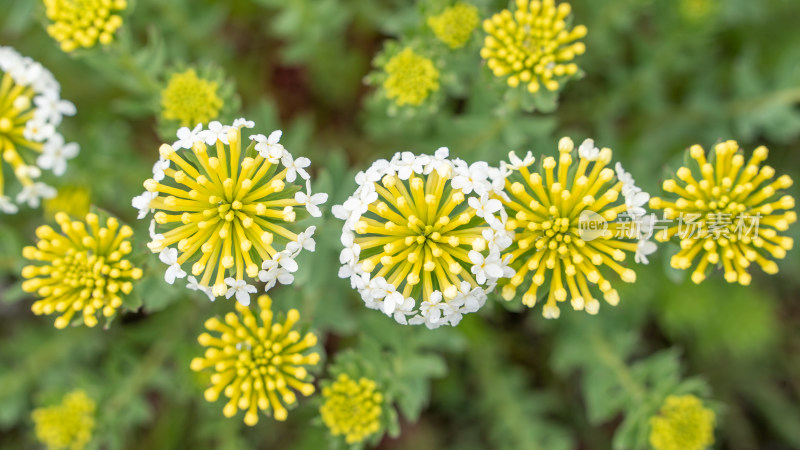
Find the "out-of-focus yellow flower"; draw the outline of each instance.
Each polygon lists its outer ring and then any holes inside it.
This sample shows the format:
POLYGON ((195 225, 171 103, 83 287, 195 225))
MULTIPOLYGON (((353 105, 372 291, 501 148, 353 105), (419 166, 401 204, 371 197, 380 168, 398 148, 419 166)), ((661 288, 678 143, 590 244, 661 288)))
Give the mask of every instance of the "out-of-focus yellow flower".
POLYGON ((97 325, 99 314, 107 318, 113 317, 123 302, 121 295, 130 293, 133 287, 133 281, 142 278, 142 270, 134 267, 130 261, 124 258, 133 250, 129 238, 134 233, 128 225, 121 226, 116 218, 108 218, 102 228, 97 214, 87 214, 85 222, 71 221, 67 214, 60 212, 55 217, 61 229, 61 234, 49 226, 41 226, 35 231, 39 240, 35 247, 29 245, 23 249, 23 256, 29 260, 42 263, 42 265, 29 265, 23 269, 22 276, 28 279, 21 284, 24 292, 34 292, 42 298, 32 305, 32 311, 38 315, 59 314, 54 326, 60 329, 67 326, 75 314, 81 312, 84 325, 91 327, 97 325))
POLYGON ((483 27, 487 34, 480 56, 487 61, 487 65, 496 77, 508 77, 507 82, 510 87, 516 87, 521 84, 526 85, 529 92, 537 93, 542 85, 549 91, 554 91, 560 88, 559 78, 574 75, 578 70, 578 66, 572 62, 575 56, 585 53, 585 45, 581 42, 574 42, 587 34, 586 26, 580 25, 568 30, 566 22, 572 7, 567 3, 561 3, 556 7, 554 0, 516 0, 516 11, 504 10, 483 22, 483 27))
POLYGON ((43 0, 48 18, 52 23, 47 27, 47 32, 58 42, 64 52, 71 52, 80 47, 90 48, 94 46, 99 42, 104 45, 111 43, 115 32, 122 26, 123 21, 119 13, 127 8, 127 0, 43 0))
POLYGON ((651 428, 650 443, 657 450, 702 450, 714 444, 714 436, 715 416, 714 412, 704 407, 700 399, 692 395, 668 396, 658 415, 650 419, 651 428))
POLYGON ((415 106, 421 105, 429 95, 439 89, 439 72, 432 60, 415 52, 410 47, 406 47, 387 62, 384 68, 387 77, 383 83, 387 98, 394 101, 398 106, 408 105, 415 106))
POLYGON ((161 92, 162 115, 164 119, 178 121, 181 126, 194 126, 199 123, 207 123, 212 120, 216 119, 223 105, 223 101, 217 96, 218 83, 198 77, 195 69, 191 68, 183 72, 173 74, 170 78, 167 85, 161 92))
POLYGON ((678 223, 656 233, 656 239, 663 241, 676 237, 680 240, 681 250, 669 261, 673 268, 688 270, 699 260, 691 276, 693 282, 699 283, 705 280, 708 266, 721 264, 727 281, 748 285, 752 278, 747 270, 754 261, 768 274, 778 273, 778 265, 770 257, 782 259, 793 246, 793 238, 778 235, 797 220, 794 197, 788 195, 778 196, 780 190, 790 187, 794 181, 786 174, 774 180, 775 168, 760 165, 767 159, 768 149, 762 146, 756 149, 746 163, 744 153, 734 140, 716 144, 712 159, 707 159, 703 148, 697 144, 688 150, 697 167, 694 171, 688 167, 679 168, 674 179, 664 180, 662 188, 667 192, 678 196, 674 199, 652 198, 649 205, 654 209, 663 209, 665 218, 678 223))
POLYGON ((679 10, 684 19, 693 22, 700 22, 710 18, 716 11, 720 5, 718 0, 680 0, 679 6, 679 10))
POLYGON ((284 324, 274 323, 270 297, 263 295, 258 298, 259 313, 256 317, 249 308, 238 303, 234 306, 238 313, 228 313, 222 322, 216 318, 207 319, 204 326, 215 335, 204 333, 198 337, 198 342, 207 348, 204 357, 195 357, 191 363, 191 369, 195 371, 211 368, 216 372, 211 376, 212 386, 205 391, 206 401, 215 402, 222 393, 229 399, 223 410, 225 417, 232 417, 240 410, 246 410, 244 421, 250 427, 258 423, 258 410, 267 412, 271 410, 275 420, 284 421, 288 414, 286 407, 297 403, 295 390, 307 397, 315 391, 312 377, 304 366, 316 366, 321 358, 317 352, 304 353, 317 343, 317 336, 310 332, 303 336, 297 331, 292 329, 299 319, 299 312, 295 309, 289 310, 284 324))
POLYGON ((35 432, 37 439, 45 445, 48 450, 82 450, 90 441, 95 423, 94 416, 96 404, 83 390, 76 390, 65 395, 60 405, 38 408, 31 413, 35 426, 35 432))
POLYGON ((61 187, 56 196, 43 202, 45 217, 54 218, 58 212, 63 212, 72 217, 82 217, 89 213, 91 201, 91 196, 88 188, 80 186, 61 187))
POLYGON ((517 272, 501 290, 505 300, 515 298, 517 288, 529 277, 532 283, 521 299, 524 304, 532 308, 537 300, 537 290, 549 280, 549 293, 542 314, 547 318, 557 318, 561 314, 557 303, 570 299, 573 308, 596 315, 600 305, 590 288, 591 283, 598 286, 606 302, 613 306, 619 302, 618 292, 599 270, 602 266, 611 269, 625 282, 631 283, 636 280, 636 272, 624 264, 629 253, 636 253, 637 262, 656 249, 643 249, 655 244, 646 240, 639 240, 640 231, 636 221, 646 214, 641 206, 650 197, 635 185, 632 178, 618 164, 616 171, 608 167, 612 157, 612 149, 596 149, 592 140, 586 140, 575 155, 573 141, 564 137, 559 143, 559 158, 548 157, 544 159, 542 173, 530 173, 528 167, 534 162, 531 153, 522 160, 510 153, 512 174, 506 180, 506 191, 510 198, 503 201, 508 214, 507 229, 515 232, 513 243, 504 255, 517 272), (623 214, 628 221, 616 220, 623 214))
POLYGON ((478 9, 473 5, 463 2, 459 2, 454 5, 447 8, 440 14, 428 18, 427 23, 438 39, 454 49, 464 46, 471 36, 479 22, 479 18, 478 9))
POLYGON ((64 175, 68 161, 79 153, 79 146, 75 143, 65 143, 63 136, 56 131, 64 116, 75 115, 76 109, 72 103, 60 98, 60 86, 51 73, 40 64, 21 55, 12 48, 0 46, 0 214, 15 214, 19 208, 7 194, 3 172, 8 170, 6 164, 23 189, 16 195, 16 203, 24 203, 33 208, 39 207, 42 199, 52 198, 57 194, 55 189, 37 180, 44 170, 50 170, 56 176, 64 175))
POLYGON ((321 418, 333 435, 344 435, 346 442, 350 444, 362 442, 371 435, 379 431, 381 427, 383 396, 377 389, 375 381, 362 377, 358 381, 351 379, 347 374, 341 374, 331 385, 323 388, 322 392, 325 402, 320 409, 321 418))

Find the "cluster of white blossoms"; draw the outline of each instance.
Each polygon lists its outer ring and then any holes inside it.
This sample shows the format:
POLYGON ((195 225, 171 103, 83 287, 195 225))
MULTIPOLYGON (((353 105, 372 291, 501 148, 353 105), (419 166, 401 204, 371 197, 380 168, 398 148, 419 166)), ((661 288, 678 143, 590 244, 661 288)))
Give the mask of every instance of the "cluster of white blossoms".
POLYGON ((56 131, 64 116, 75 115, 76 109, 72 103, 60 98, 60 86, 49 70, 30 58, 22 56, 14 48, 0 46, 0 213, 12 214, 18 211, 18 204, 26 204, 30 207, 37 208, 42 200, 56 196, 56 189, 38 180, 44 170, 50 171, 58 177, 66 172, 67 160, 78 155, 79 147, 77 143, 65 143, 63 136, 56 131), (6 165, 23 188, 16 195, 16 205, 6 193, 4 178, 6 165))
POLYGON ((408 152, 398 153, 390 160, 378 160, 367 170, 356 175, 357 190, 341 205, 334 206, 333 214, 344 222, 339 277, 350 278, 352 287, 358 290, 367 307, 380 310, 402 324, 424 324, 429 328, 458 324, 463 315, 480 309, 500 278, 513 276, 514 272, 502 258, 500 253, 512 243, 513 233, 505 230, 507 217, 500 199, 506 197, 503 191, 507 172, 480 162, 470 165, 459 159, 449 159, 449 149, 441 148, 432 155, 418 155, 408 152))
POLYGON ((302 250, 315 251, 314 225, 297 232, 298 214, 322 217, 319 205, 327 201, 327 193, 311 193, 308 157, 295 158, 279 142, 282 132, 276 131, 268 136, 258 134, 250 136, 251 144, 242 150, 242 129, 255 127, 252 121, 237 119, 230 126, 214 121, 205 130, 201 124, 193 129, 181 128, 173 145, 163 144, 160 149, 160 158, 153 167, 153 177, 144 182, 145 192, 133 199, 132 205, 139 210, 140 220, 153 213, 150 230, 151 240, 148 246, 167 267, 164 279, 171 284, 177 279, 187 278, 189 289, 202 291, 212 300, 219 296, 234 297, 243 305, 249 305, 250 295, 257 292, 256 287, 248 282, 248 278, 266 283, 265 292, 277 283, 288 284, 294 282, 294 274, 298 269, 296 258, 302 250), (191 264, 189 272, 184 269, 186 264, 191 264))

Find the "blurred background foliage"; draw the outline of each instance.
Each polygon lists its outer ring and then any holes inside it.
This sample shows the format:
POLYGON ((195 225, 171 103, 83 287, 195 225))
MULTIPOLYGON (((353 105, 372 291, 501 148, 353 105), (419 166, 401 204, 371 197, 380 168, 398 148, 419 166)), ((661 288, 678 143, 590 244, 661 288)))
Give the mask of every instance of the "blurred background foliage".
MULTIPOLYGON (((481 29, 458 51, 436 42, 425 20, 450 3, 444 0, 229 0, 131 0, 114 45, 64 54, 45 32, 44 5, 33 0, 2 0, 0 42, 48 66, 62 85, 62 97, 75 102, 79 114, 61 125, 66 139, 80 142, 81 152, 61 179, 50 180, 56 187, 89 190, 92 204, 113 213, 136 228, 135 242, 146 274, 129 306, 142 306, 117 318, 108 329, 53 329, 51 318, 34 316, 19 286, 22 247, 33 241, 35 226, 52 221, 52 211, 23 209, 18 216, 0 216, 0 448, 36 448, 30 415, 32 408, 52 403, 74 388, 84 389, 100 406, 92 448, 127 449, 321 448, 335 442, 318 419, 318 399, 306 399, 283 424, 268 419, 249 429, 238 419, 223 419, 220 406, 202 400, 207 377, 189 371, 189 360, 203 351, 195 340, 206 318, 233 309, 228 301, 213 302, 162 281, 162 268, 146 248, 147 223, 137 221, 129 199, 140 192, 163 139, 172 139, 160 115, 159 95, 171 73, 186 66, 211 67, 239 108, 222 112, 226 121, 242 115, 256 122, 259 133, 282 128, 286 149, 312 159, 316 191, 330 192, 328 207, 345 199, 354 188, 353 175, 373 160, 404 149, 427 153, 448 145, 453 156, 496 164, 511 149, 553 155, 559 137, 594 138, 598 145, 610 147, 646 190, 654 193, 688 146, 735 138, 748 152, 762 143, 770 148, 769 165, 800 180, 800 58, 799 2, 792 0, 573 0, 574 23, 587 25, 586 53, 576 59, 585 76, 567 83, 558 97, 527 107, 505 96, 505 86, 480 63, 481 29), (426 107, 400 115, 370 83, 385 47, 412 41, 425 48, 441 73, 441 89, 426 107)), ((791 251, 773 278, 757 272, 750 287, 726 284, 719 274, 697 287, 666 263, 675 249, 666 245, 640 270, 637 284, 621 286, 619 307, 603 306, 598 316, 565 310, 558 321, 545 321, 539 312, 497 299, 453 329, 403 328, 378 312, 365 309, 347 281, 336 276, 340 224, 328 214, 318 227, 317 254, 302 256, 295 284, 271 291, 278 311, 295 307, 320 335, 328 360, 342 366, 356 353, 383 383, 398 409, 379 448, 632 449, 647 447, 649 421, 668 395, 696 394, 717 414, 716 447, 736 449, 800 449, 800 252, 791 251)), ((507 6, 505 1, 473 0, 483 19, 507 6)), ((788 235, 799 238, 797 226, 788 235)))

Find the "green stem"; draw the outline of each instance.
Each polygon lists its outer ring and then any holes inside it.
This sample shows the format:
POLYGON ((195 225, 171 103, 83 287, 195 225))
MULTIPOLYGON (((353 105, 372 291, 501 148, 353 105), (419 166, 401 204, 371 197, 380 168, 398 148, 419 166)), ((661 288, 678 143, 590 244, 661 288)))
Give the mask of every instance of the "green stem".
POLYGON ((596 330, 590 332, 589 340, 601 362, 614 373, 621 386, 626 389, 637 402, 642 402, 646 396, 646 391, 643 386, 635 381, 628 366, 613 350, 603 335, 596 330))

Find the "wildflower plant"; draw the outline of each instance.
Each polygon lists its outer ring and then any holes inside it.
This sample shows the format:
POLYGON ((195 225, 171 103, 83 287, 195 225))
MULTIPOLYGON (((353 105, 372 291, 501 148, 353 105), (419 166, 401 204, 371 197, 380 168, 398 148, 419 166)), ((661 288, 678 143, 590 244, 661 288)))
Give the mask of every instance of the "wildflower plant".
POLYGON ((353 379, 345 373, 340 373, 337 378, 322 388, 322 395, 324 402, 320 408, 320 414, 322 421, 334 436, 344 436, 346 444, 352 444, 361 443, 382 429, 382 418, 384 406, 384 398, 375 381, 364 377, 353 379))
POLYGON ((669 261, 673 268, 684 270, 693 269, 691 278, 694 283, 702 283, 713 266, 722 267, 727 282, 749 285, 753 277, 748 270, 754 262, 767 274, 778 273, 778 266, 773 259, 782 259, 793 246, 793 238, 782 235, 797 218, 794 197, 779 194, 794 183, 789 175, 783 175, 775 179, 776 170, 770 166, 762 165, 768 155, 767 147, 756 148, 748 159, 734 140, 717 143, 707 158, 704 148, 698 145, 693 146, 687 151, 694 163, 691 168, 687 165, 677 169, 676 178, 664 180, 663 190, 678 197, 650 199, 650 208, 664 211, 665 226, 655 234, 656 239, 663 241, 674 239, 680 242, 680 250, 669 261))
POLYGON ((212 121, 218 121, 222 122, 231 118, 235 115, 241 103, 236 91, 235 84, 226 78, 225 73, 221 68, 209 64, 200 66, 176 67, 171 70, 160 91, 159 100, 158 129, 160 135, 165 138, 174 136, 175 130, 180 127, 193 127, 200 123, 206 124, 212 121))
POLYGON ((111 43, 117 30, 122 26, 123 22, 121 15, 128 5, 127 0, 43 0, 47 17, 51 23, 47 27, 48 34, 56 40, 64 52, 71 52, 80 48, 91 48, 98 44, 107 45, 111 43))
POLYGON ((646 228, 642 220, 646 213, 643 207, 650 196, 635 185, 635 180, 618 164, 611 170, 612 149, 598 149, 589 138, 576 149, 571 139, 563 137, 559 143, 559 158, 545 157, 539 171, 532 172, 528 169, 535 161, 530 151, 521 159, 513 151, 509 155, 509 163, 504 165, 512 172, 505 180, 505 191, 509 196, 502 201, 509 218, 505 226, 514 236, 513 242, 503 254, 516 273, 501 289, 506 301, 516 298, 518 288, 529 280, 530 284, 522 296, 522 303, 531 308, 537 303, 540 288, 549 282, 549 288, 542 315, 547 318, 558 318, 560 314, 558 303, 569 300, 573 309, 597 314, 600 304, 590 285, 596 285, 607 303, 613 306, 619 303, 618 292, 600 270, 603 266, 616 273, 624 282, 633 283, 636 279, 636 271, 624 265, 629 254, 633 254, 636 262, 647 263, 647 255, 655 251, 654 244, 645 238, 646 228))
POLYGON ((550 92, 558 92, 566 81, 581 75, 578 65, 574 61, 575 57, 585 52, 585 43, 577 41, 587 35, 587 28, 582 25, 571 27, 571 7, 569 3, 556 4, 554 0, 516 0, 514 10, 505 9, 482 22, 486 36, 480 54, 489 69, 495 77, 503 78, 511 89, 520 89, 529 94, 536 94, 541 91, 550 92))
POLYGON ((438 39, 452 49, 457 49, 463 47, 470 39, 479 24, 480 20, 479 12, 477 7, 471 4, 464 2, 457 2, 436 15, 428 16, 427 21, 428 25, 438 39))
POLYGON ((430 328, 458 324, 463 314, 477 311, 485 302, 487 292, 493 290, 498 280, 513 275, 500 253, 512 242, 505 228, 506 217, 499 199, 506 174, 481 162, 470 165, 459 159, 449 159, 449 149, 441 148, 432 155, 416 155, 410 152, 396 153, 391 160, 379 160, 355 177, 359 188, 344 203, 333 208, 334 215, 345 222, 341 239, 344 246, 340 256, 341 268, 338 276, 350 279, 352 287, 358 290, 367 307, 380 310, 402 324, 424 324, 430 328))
POLYGON ((701 400, 693 395, 673 396, 666 398, 658 414, 650 419, 651 430, 649 437, 650 443, 655 450, 703 450, 709 448, 714 442, 715 413, 709 409, 705 408, 701 400))
POLYGON ((61 233, 46 225, 37 228, 36 234, 39 239, 35 246, 28 246, 23 249, 22 256, 33 263, 23 268, 22 275, 26 280, 22 284, 23 291, 35 293, 41 298, 32 305, 32 311, 38 315, 59 314, 54 324, 57 329, 65 328, 77 316, 76 322, 93 328, 101 316, 110 322, 123 304, 123 296, 130 294, 136 281, 143 277, 142 270, 134 266, 127 256, 134 250, 129 239, 134 233, 129 226, 120 224, 116 218, 108 217, 103 225, 98 214, 88 213, 83 221, 73 221, 64 212, 55 214, 61 233))
POLYGON ((33 208, 39 207, 41 200, 54 197, 57 193, 54 188, 38 180, 43 170, 50 171, 58 177, 66 173, 67 161, 77 155, 79 150, 78 144, 65 142, 64 138, 57 130, 64 116, 75 115, 76 109, 72 103, 60 98, 60 86, 50 71, 30 58, 22 56, 13 48, 0 46, 0 157, 0 214, 15 214, 18 210, 17 204, 25 204, 33 208), (16 178, 22 189, 16 194, 16 205, 7 193, 6 178, 16 178))
POLYGON ((180 128, 177 141, 173 145, 163 144, 160 149, 160 158, 153 167, 153 177, 144 182, 146 191, 131 202, 139 211, 140 220, 152 213, 150 248, 167 267, 164 279, 170 284, 188 275, 188 289, 203 291, 210 299, 225 295, 247 306, 257 289, 249 283, 258 280, 266 283, 265 290, 272 288, 276 283, 291 284, 298 267, 295 259, 302 250, 315 251, 314 225, 298 232, 297 221, 307 215, 321 217, 319 205, 327 201, 327 194, 311 192, 310 176, 306 170, 311 161, 304 157, 296 158, 278 142, 282 132, 276 131, 267 136, 256 134, 250 135, 251 144, 244 150, 242 128, 252 128, 255 123, 238 118, 231 126, 211 121, 208 130, 199 125, 193 129, 180 128))
POLYGON ((308 351, 317 344, 317 336, 310 332, 303 335, 294 328, 300 317, 296 309, 289 310, 283 323, 274 320, 271 297, 261 294, 254 310, 239 303, 235 305, 236 313, 228 312, 222 320, 213 317, 205 322, 205 327, 208 331, 198 336, 198 342, 207 348, 203 357, 196 357, 191 362, 191 370, 198 371, 212 368, 211 385, 205 392, 206 401, 215 402, 222 394, 229 399, 222 410, 225 417, 233 417, 239 409, 245 411, 244 422, 250 426, 257 425, 260 411, 271 414, 276 420, 283 421, 288 417, 288 408, 297 404, 296 391, 307 397, 315 392, 312 376, 307 368, 316 366, 320 360, 320 353, 308 351))
POLYGON ((33 411, 31 415, 35 426, 36 438, 49 450, 82 450, 90 443, 95 425, 95 419, 96 403, 82 390, 78 389, 68 393, 63 398, 61 404, 38 408, 33 411))

